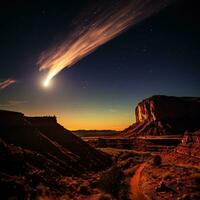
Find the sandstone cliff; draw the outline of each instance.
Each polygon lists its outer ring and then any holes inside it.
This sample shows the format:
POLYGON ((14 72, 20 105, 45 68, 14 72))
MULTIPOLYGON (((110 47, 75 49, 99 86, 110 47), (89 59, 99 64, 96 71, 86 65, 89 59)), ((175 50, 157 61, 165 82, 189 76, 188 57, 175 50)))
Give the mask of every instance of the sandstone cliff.
POLYGON ((200 128, 200 98, 190 97, 182 97, 160 96, 154 96, 144 100, 138 104, 135 110, 136 122, 121 133, 121 135, 129 137, 140 135, 140 136, 145 135, 162 135, 183 134, 186 130, 190 131, 194 131, 200 128))

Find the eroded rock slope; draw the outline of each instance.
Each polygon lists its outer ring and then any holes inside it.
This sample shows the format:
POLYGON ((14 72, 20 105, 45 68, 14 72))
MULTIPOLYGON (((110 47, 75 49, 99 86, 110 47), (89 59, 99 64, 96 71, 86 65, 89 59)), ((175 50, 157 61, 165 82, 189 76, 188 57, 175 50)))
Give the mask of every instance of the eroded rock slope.
POLYGON ((128 137, 136 136, 153 135, 168 135, 183 134, 186 130, 191 131, 195 131, 200 129, 200 98, 192 97, 179 97, 163 96, 153 96, 140 102, 135 109, 136 123, 135 123, 123 131, 120 135, 128 137))

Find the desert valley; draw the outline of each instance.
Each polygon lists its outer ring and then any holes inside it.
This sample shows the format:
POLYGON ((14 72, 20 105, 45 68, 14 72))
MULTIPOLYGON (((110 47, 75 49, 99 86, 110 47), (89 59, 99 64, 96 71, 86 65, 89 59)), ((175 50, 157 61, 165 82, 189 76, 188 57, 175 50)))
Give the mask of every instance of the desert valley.
POLYGON ((160 96, 153 96, 139 103, 135 110, 136 119, 136 123, 121 132, 105 131, 101 132, 94 137, 96 131, 80 131, 72 132, 67 130, 57 123, 56 117, 27 117, 20 113, 8 111, 0 111, 0 146, 1 150, 0 181, 1 188, 0 195, 3 199, 52 199, 81 200, 85 199, 94 200, 106 200, 113 199, 126 200, 137 199, 135 200, 161 199, 198 200, 200 196, 199 190, 200 186, 200 125, 199 121, 200 117, 200 98, 187 98, 160 96))
POLYGON ((21 0, 2 0, 0 7, 0 134, 0 200, 200 200, 200 59, 199 20, 200 22, 199 1, 195 0, 62 0, 55 1, 43 0, 26 1, 21 0))

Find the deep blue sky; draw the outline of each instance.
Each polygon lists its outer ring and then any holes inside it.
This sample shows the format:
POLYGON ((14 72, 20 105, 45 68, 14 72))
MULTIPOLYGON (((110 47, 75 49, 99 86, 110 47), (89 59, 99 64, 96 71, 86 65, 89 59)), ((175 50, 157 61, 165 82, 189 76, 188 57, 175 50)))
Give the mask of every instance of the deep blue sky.
POLYGON ((0 11, 0 21, 1 29, 0 36, 0 81, 10 78, 16 79, 17 83, 3 90, 0 90, 0 109, 5 109, 21 111, 28 115, 57 114, 60 122, 66 127, 72 129, 86 128, 87 129, 111 129, 123 129, 134 121, 134 109, 138 102, 147 97, 158 94, 181 96, 200 96, 200 45, 199 12, 196 0, 187 1, 183 0, 178 1, 158 14, 140 23, 118 37, 104 45, 72 67, 61 72, 54 80, 53 87, 46 91, 41 86, 42 75, 38 70, 37 61, 39 56, 42 51, 48 48, 57 40, 62 40, 70 29, 74 18, 79 15, 82 9, 87 7, 90 1, 83 1, 72 0, 68 1, 5 1, 1 6, 0 11))

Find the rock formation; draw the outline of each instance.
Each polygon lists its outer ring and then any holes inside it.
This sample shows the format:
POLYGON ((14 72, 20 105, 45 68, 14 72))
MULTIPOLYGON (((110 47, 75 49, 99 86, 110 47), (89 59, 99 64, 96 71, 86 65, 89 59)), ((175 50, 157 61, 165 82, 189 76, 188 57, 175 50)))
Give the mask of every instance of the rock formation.
MULTIPOLYGON (((0 188, 1 186, 0 196, 4 199, 9 199, 9 195, 13 195, 19 197, 19 199, 30 199, 19 195, 25 195, 41 184, 45 185, 53 191, 60 191, 61 187, 56 182, 58 177, 65 176, 80 176, 86 173, 103 169, 105 169, 111 162, 110 158, 102 152, 96 150, 66 129, 57 123, 56 117, 26 117, 21 113, 6 111, 0 111, 0 188)), ((31 199, 35 199, 32 196, 31 199)))
POLYGON ((134 136, 153 135, 168 135, 183 134, 186 130, 190 131, 194 131, 200 129, 200 98, 190 97, 182 97, 160 96, 154 96, 144 100, 138 104, 135 110, 136 119, 136 123, 135 123, 123 131, 120 135, 130 137, 134 136))
POLYGON ((185 154, 186 155, 195 157, 200 159, 200 130, 197 131, 193 133, 186 132, 183 137, 181 144, 176 148, 176 151, 181 154, 185 154))

